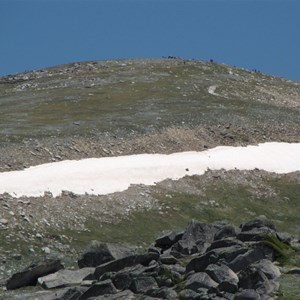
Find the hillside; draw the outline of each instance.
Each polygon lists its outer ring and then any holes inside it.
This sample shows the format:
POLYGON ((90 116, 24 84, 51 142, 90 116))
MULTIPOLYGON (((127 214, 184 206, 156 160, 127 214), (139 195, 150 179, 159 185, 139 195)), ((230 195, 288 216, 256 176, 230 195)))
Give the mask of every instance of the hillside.
MULTIPOLYGON (((210 62, 175 59, 139 59, 92 62, 84 62, 58 66, 0 78, 0 172, 18 170, 43 163, 63 160, 145 153, 170 153, 184 151, 201 151, 222 145, 243 146, 265 142, 300 142, 300 83, 259 73, 210 62)), ((0 217, 0 256, 5 263, 0 268, 0 277, 5 277, 34 258, 50 255, 62 258, 67 265, 90 239, 112 242, 130 242, 145 247, 161 230, 184 227, 187 221, 193 218, 206 222, 226 220, 236 224, 260 215, 265 215, 281 230, 298 235, 300 220, 300 172, 281 175, 260 171, 206 171, 202 176, 185 177, 177 181, 166 180, 154 186, 131 186, 127 191, 100 196, 78 195, 65 191, 61 196, 54 198, 50 195, 36 198, 23 197, 18 200, 7 194, 0 195, 2 209, 0 217)))
POLYGON ((220 145, 244 145, 267 141, 276 141, 299 142, 300 84, 282 79, 214 63, 168 59, 134 60, 75 63, 0 78, 0 139, 2 147, 16 143, 11 160, 11 149, 2 152, 0 167, 10 169, 21 168, 26 165, 48 161, 50 155, 42 146, 59 159, 122 154, 152 152, 164 153, 185 150, 200 150, 220 145), (36 157, 30 153, 32 149, 39 152, 36 157), (11 164, 9 168, 4 164, 11 164))

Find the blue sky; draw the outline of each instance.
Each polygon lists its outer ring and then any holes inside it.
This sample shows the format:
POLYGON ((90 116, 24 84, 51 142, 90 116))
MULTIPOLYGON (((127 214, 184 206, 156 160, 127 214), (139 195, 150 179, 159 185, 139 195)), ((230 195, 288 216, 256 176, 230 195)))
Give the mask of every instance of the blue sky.
POLYGON ((262 72, 300 81, 300 1, 296 0, 154 0, 0 0, 0 75, 3 75, 76 61, 99 60, 122 58, 176 56, 184 58, 206 60, 211 58, 218 62, 250 69, 257 69, 262 72))

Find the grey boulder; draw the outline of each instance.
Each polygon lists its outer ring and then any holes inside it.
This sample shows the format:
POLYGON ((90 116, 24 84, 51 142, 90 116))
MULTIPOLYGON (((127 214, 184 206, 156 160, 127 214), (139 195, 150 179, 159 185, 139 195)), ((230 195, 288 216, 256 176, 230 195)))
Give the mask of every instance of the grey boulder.
POLYGON ((129 288, 129 289, 135 293, 144 293, 150 289, 157 288, 158 286, 156 281, 153 277, 149 276, 139 276, 141 277, 134 278, 129 288))
POLYGON ((102 295, 109 294, 113 294, 117 293, 117 290, 110 279, 104 281, 98 282, 94 284, 83 293, 77 300, 84 300, 88 299, 102 295))
POLYGON ((20 288, 20 287, 36 285, 37 281, 38 278, 58 271, 59 270, 64 268, 60 261, 61 260, 46 260, 46 261, 39 263, 34 263, 29 266, 23 270, 19 272, 14 274, 7 282, 5 287, 9 290, 20 288))
POLYGON ((93 276, 95 269, 96 268, 81 268, 83 269, 75 270, 59 270, 58 272, 54 273, 41 277, 38 278, 38 284, 40 284, 43 288, 50 289, 54 288, 65 287, 75 285, 80 285, 84 279, 88 276, 93 276))
POLYGON ((79 268, 88 267, 97 267, 97 266, 113 260, 120 259, 135 253, 136 248, 137 247, 125 244, 109 243, 103 243, 95 240, 90 242, 90 243, 84 251, 79 260, 78 259, 78 264, 79 268))
POLYGON ((110 261, 95 268, 95 278, 98 279, 104 274, 108 272, 117 272, 127 267, 135 266, 136 265, 140 264, 145 266, 149 264, 152 260, 158 260, 159 256, 157 253, 147 253, 143 254, 139 254, 128 256, 125 257, 117 260, 110 261))
POLYGON ((196 291, 200 288, 208 288, 206 289, 214 288, 218 286, 218 283, 211 278, 208 274, 203 272, 198 272, 200 273, 195 273, 189 276, 186 281, 185 285, 185 289, 189 289, 195 291, 196 291))
POLYGON ((232 271, 229 267, 223 264, 218 265, 214 264, 210 264, 206 269, 205 272, 215 281, 219 284, 217 288, 221 291, 224 291, 230 293, 235 293, 238 289, 238 285, 239 279, 236 273, 232 271))

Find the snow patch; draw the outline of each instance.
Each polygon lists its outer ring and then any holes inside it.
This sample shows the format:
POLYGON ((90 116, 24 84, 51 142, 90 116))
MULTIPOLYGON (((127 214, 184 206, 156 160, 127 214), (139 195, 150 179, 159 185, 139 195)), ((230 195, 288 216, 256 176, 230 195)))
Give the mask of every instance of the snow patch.
POLYGON ((0 173, 0 193, 8 193, 15 197, 28 196, 43 196, 45 192, 50 192, 56 197, 64 190, 79 194, 107 194, 126 190, 132 184, 139 184, 152 185, 168 178, 176 180, 187 175, 201 175, 208 169, 217 170, 222 168, 228 170, 234 169, 251 170, 256 168, 271 172, 286 173, 300 171, 300 143, 280 143, 274 142, 260 144, 255 146, 239 147, 233 147, 223 146, 200 152, 184 152, 167 155, 161 154, 142 154, 126 156, 84 159, 77 161, 68 160, 35 166, 21 171, 13 171, 0 173))

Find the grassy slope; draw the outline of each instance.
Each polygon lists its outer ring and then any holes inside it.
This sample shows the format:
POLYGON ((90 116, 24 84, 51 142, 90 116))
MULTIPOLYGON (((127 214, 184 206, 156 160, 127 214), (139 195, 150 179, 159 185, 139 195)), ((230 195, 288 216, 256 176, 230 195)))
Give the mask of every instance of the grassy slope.
POLYGON ((20 83, 0 85, 0 140, 15 139, 19 137, 82 134, 90 134, 107 131, 114 132, 120 130, 145 132, 173 125, 181 126, 183 122, 190 125, 223 123, 235 121, 239 124, 276 121, 282 123, 299 122, 299 101, 294 100, 300 95, 300 85, 280 79, 212 63, 173 61, 167 60, 161 61, 151 60, 146 63, 138 61, 110 62, 95 64, 81 64, 81 68, 62 66, 50 69, 47 77, 38 73, 31 74, 32 80, 20 83), (207 93, 210 85, 217 85, 216 93, 222 95, 218 97, 207 93), (289 100, 289 105, 284 104, 284 97, 289 100))
MULTIPOLYGON (((281 127, 286 130, 290 127, 300 130, 300 84, 265 75, 211 63, 175 60, 137 60, 74 64, 51 68, 43 72, 28 73, 30 80, 22 82, 0 84, 0 143, 52 136, 93 135, 99 132, 107 132, 119 134, 155 132, 168 127, 185 125, 189 127, 223 123, 232 123, 238 126, 255 126, 261 128, 281 127), (221 96, 215 96, 208 93, 208 86, 217 85, 216 92, 221 96)), ((272 177, 264 176, 259 185, 253 185, 245 179, 242 183, 235 183, 226 178, 213 180, 202 189, 203 185, 202 179, 198 177, 191 178, 187 189, 162 184, 151 189, 152 195, 159 200, 161 209, 134 213, 131 217, 116 224, 100 224, 91 218, 86 225, 91 232, 73 232, 68 229, 62 232, 50 227, 49 234, 56 240, 63 234, 74 238, 74 247, 82 247, 90 238, 108 241, 123 241, 147 245, 161 230, 183 228, 188 220, 193 218, 205 221, 227 220, 236 224, 259 215, 264 214, 275 222, 278 228, 295 234, 299 233, 300 199, 299 180, 293 180, 288 177, 272 177), (219 207, 202 204, 212 199, 219 203, 219 207)), ((18 244, 19 251, 26 256, 27 244, 18 244)), ((5 233, 0 240, 5 242, 5 233)))

